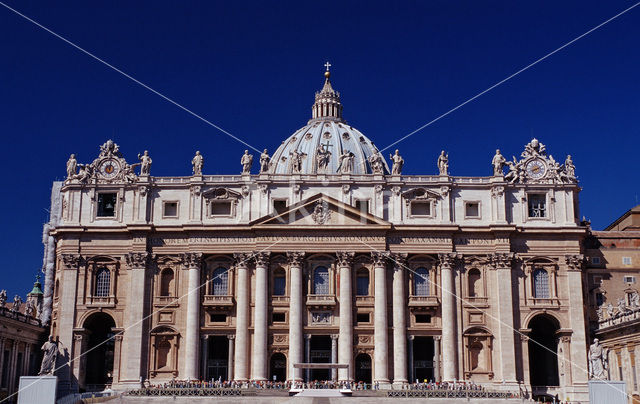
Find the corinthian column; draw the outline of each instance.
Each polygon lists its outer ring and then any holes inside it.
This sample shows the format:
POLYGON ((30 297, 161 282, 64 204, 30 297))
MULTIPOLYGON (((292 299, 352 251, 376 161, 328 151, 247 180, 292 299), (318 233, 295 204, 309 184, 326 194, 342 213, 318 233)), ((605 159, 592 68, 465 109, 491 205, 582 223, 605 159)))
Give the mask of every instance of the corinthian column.
POLYGON ((252 371, 252 380, 267 380, 267 329, 268 325, 267 321, 268 299, 268 276, 267 276, 269 260, 269 252, 260 252, 255 254, 256 270, 254 320, 254 328, 253 349, 252 362, 253 366, 252 371))
POLYGON ((406 265, 407 254, 393 254, 392 258, 394 262, 393 285, 393 296, 392 300, 393 310, 393 330, 394 384, 399 385, 407 383, 407 348, 406 325, 406 302, 404 276, 406 265))
POLYGON ((372 252, 372 257, 375 281, 374 290, 374 357, 375 381, 384 384, 389 384, 388 371, 388 336, 387 303, 386 269, 387 259, 389 254, 385 252, 372 252))
POLYGON ((242 253, 233 253, 236 260, 236 267, 238 274, 238 278, 236 297, 237 295, 236 320, 236 337, 235 360, 235 368, 234 375, 236 381, 244 381, 248 380, 248 337, 249 315, 249 290, 250 286, 248 280, 248 262, 251 256, 250 254, 242 253))
POLYGON ((457 347, 456 334, 455 291, 453 277, 453 270, 457 257, 455 254, 439 254, 440 265, 442 282, 441 286, 442 310, 442 355, 443 381, 452 381, 457 379, 457 347))
POLYGON ((132 252, 125 256, 126 262, 129 269, 130 285, 127 308, 128 313, 127 318, 126 332, 124 338, 126 346, 126 355, 127 359, 126 364, 125 379, 131 381, 138 381, 143 374, 143 349, 144 329, 143 325, 145 313, 145 292, 147 280, 146 273, 147 264, 149 256, 148 252, 132 252))
POLYGON ((501 372, 501 378, 505 383, 512 384, 517 383, 516 376, 516 366, 515 345, 513 309, 514 305, 512 294, 512 267, 513 253, 495 253, 491 258, 491 262, 493 267, 497 272, 498 315, 500 320, 498 341, 499 345, 501 372))
MULTIPOLYGON (((184 379, 198 379, 198 366, 199 328, 200 286, 200 273, 202 254, 198 253, 184 253, 183 260, 188 269, 188 288, 187 311, 185 339, 185 370, 184 379)), ((128 331, 125 334, 125 340, 128 331)))
POLYGON ((337 252, 340 288, 339 307, 339 327, 338 356, 338 362, 342 364, 349 364, 348 369, 339 368, 339 381, 352 381, 354 372, 353 365, 353 320, 352 297, 352 286, 351 267, 354 255, 353 252, 337 252))
POLYGON ((303 363, 303 321, 302 317, 303 299, 302 264, 304 256, 304 252, 287 252, 287 256, 289 261, 290 281, 290 302, 289 335, 289 380, 296 381, 302 381, 302 369, 294 368, 294 363, 303 363))

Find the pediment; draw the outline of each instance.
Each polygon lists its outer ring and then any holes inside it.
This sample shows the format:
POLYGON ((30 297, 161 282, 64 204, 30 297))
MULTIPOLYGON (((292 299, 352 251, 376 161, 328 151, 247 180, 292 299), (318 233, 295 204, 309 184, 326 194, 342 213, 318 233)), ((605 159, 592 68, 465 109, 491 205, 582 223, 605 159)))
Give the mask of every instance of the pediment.
POLYGON ((376 216, 362 212, 354 207, 339 201, 323 194, 317 194, 313 196, 288 207, 286 211, 276 215, 270 215, 260 218, 251 224, 256 227, 273 227, 278 226, 319 228, 350 227, 372 226, 379 227, 391 227, 390 223, 376 216))

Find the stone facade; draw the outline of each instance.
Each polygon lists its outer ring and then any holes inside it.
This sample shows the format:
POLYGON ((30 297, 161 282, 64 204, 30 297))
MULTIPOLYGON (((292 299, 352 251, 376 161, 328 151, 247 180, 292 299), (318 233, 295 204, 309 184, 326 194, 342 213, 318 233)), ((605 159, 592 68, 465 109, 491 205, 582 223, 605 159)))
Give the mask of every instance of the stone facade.
MULTIPOLYGON (((487 158, 486 176, 452 177, 455 155, 448 156, 444 172, 432 175, 402 175, 402 158, 395 153, 392 171, 374 144, 343 120, 339 94, 332 89, 327 71, 324 89, 317 94, 310 123, 284 141, 271 160, 261 155, 259 174, 251 174, 251 160, 243 156, 236 175, 205 175, 204 153, 194 156, 194 175, 187 177, 151 177, 149 163, 139 176, 111 140, 102 146, 97 160, 70 170, 59 192, 60 220, 50 232, 56 241, 56 266, 52 304, 52 331, 72 352, 71 380, 83 388, 106 383, 118 388, 139 385, 141 378, 157 382, 173 379, 300 380, 308 378, 377 381, 383 386, 399 386, 412 380, 470 380, 492 386, 581 399, 586 395, 587 342, 582 289, 583 241, 587 229, 578 220, 578 186, 570 159, 560 166, 536 139, 527 144, 519 159, 487 158), (331 362, 350 365, 336 371, 294 368, 294 363, 331 362), (82 355, 102 338, 114 337, 91 357, 82 355), (86 364, 92 357, 101 364, 98 370, 86 364)), ((426 170, 436 170, 435 160, 426 170)))

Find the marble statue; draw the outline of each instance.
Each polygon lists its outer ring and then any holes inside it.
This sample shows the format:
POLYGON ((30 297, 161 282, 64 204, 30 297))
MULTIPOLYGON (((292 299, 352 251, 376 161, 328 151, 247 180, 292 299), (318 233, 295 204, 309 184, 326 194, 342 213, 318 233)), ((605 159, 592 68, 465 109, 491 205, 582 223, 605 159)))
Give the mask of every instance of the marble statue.
POLYGON ((438 156, 437 164, 439 171, 439 175, 448 175, 448 165, 449 167, 448 160, 448 153, 447 155, 443 149, 442 151, 439 157, 438 156))
POLYGON ((242 174, 250 174, 251 170, 251 166, 253 161, 253 155, 249 154, 248 150, 245 150, 240 162, 242 166, 242 174))
POLYGON ((559 163, 554 159, 552 155, 549 155, 548 158, 549 163, 548 164, 548 170, 550 174, 550 176, 558 182, 562 182, 562 169, 559 163))
POLYGON ((631 294, 630 299, 633 310, 637 310, 640 309, 640 293, 637 292, 639 291, 633 291, 631 294))
POLYGON ((138 154, 138 159, 139 159, 141 163, 140 175, 143 176, 148 176, 150 173, 150 169, 152 162, 152 160, 149 155, 147 150, 146 149, 142 155, 138 154))
POLYGON ((195 155, 192 160, 193 174, 194 175, 202 175, 203 166, 204 162, 203 156, 201 155, 199 151, 196 151, 195 155))
POLYGON ((35 308, 34 304, 32 300, 28 300, 26 304, 25 311, 24 315, 31 317, 35 317, 35 308))
POLYGON ((3 308, 6 306, 7 299, 7 295, 6 290, 4 290, 4 289, 0 291, 0 307, 3 308))
POLYGON ((318 145, 316 152, 316 161, 318 172, 323 172, 327 169, 331 156, 331 152, 322 145, 318 145))
POLYGON ((492 160, 493 170, 493 175, 496 176, 503 176, 503 168, 506 162, 506 159, 501 154, 500 150, 498 148, 492 160))
POLYGON ((78 174, 73 177, 75 179, 82 183, 86 183, 90 179, 93 174, 93 168, 91 165, 87 164, 81 164, 83 165, 78 164, 79 170, 78 174))
POLYGON ((58 346, 58 342, 54 340, 54 337, 50 335, 47 341, 43 345, 41 349, 43 352, 43 358, 40 370, 38 376, 47 375, 53 375, 55 371, 56 360, 58 355, 59 350, 58 346))
POLYGON ((618 298, 617 305, 618 315, 622 315, 627 314, 631 311, 626 305, 625 299, 621 298, 619 300, 618 298))
POLYGON ((354 164, 354 159, 355 155, 350 151, 345 149, 343 153, 339 157, 339 165, 337 171, 343 174, 349 174, 353 172, 354 164))
POLYGON ((67 179, 72 179, 75 177, 77 169, 77 161, 75 157, 75 154, 71 154, 66 166, 67 174, 67 179))
POLYGON ((591 344, 589 351, 589 375, 591 379, 606 379, 606 374, 605 372, 606 368, 606 354, 603 348, 599 343, 599 339, 595 338, 593 344, 591 344))
POLYGON ((16 295, 14 297, 12 309, 10 309, 14 312, 19 312, 20 307, 22 303, 22 300, 20 296, 16 295))
POLYGON ((403 158, 399 155, 399 151, 400 150, 396 149, 394 154, 389 156, 392 161, 392 175, 399 175, 401 174, 404 163, 404 162, 403 158))
POLYGON ((597 310, 596 308, 596 312, 598 319, 598 321, 601 322, 604 320, 604 311, 602 307, 603 306, 598 306, 597 310))
POLYGON ((521 155, 523 158, 532 157, 538 156, 546 154, 546 149, 545 145, 541 143, 535 138, 531 140, 531 142, 526 145, 524 150, 521 155))
POLYGON ((302 160, 304 155, 300 153, 296 150, 294 150, 290 155, 290 167, 291 173, 300 173, 302 170, 302 160))
POLYGON ((614 306, 611 304, 613 303, 609 303, 606 308, 607 312, 608 318, 613 318, 614 314, 614 306))
POLYGON ((568 155, 565 161, 564 166, 564 170, 567 176, 571 179, 575 179, 575 165, 574 165, 570 155, 568 155))
POLYGON ((369 157, 369 161, 372 169, 373 174, 384 174, 384 164, 383 159, 379 151, 377 151, 369 157))
POLYGON ((268 153, 266 147, 263 152, 260 156, 260 161, 259 159, 260 167, 260 173, 265 173, 269 170, 270 157, 268 153))

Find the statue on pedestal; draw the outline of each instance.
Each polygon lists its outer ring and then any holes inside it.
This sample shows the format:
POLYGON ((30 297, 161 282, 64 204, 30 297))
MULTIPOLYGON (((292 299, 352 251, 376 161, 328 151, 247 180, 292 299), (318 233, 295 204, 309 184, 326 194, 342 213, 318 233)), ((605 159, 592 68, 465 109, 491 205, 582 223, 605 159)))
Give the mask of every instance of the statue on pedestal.
POLYGON ((196 151, 195 155, 192 160, 193 174, 194 175, 202 175, 202 171, 204 162, 203 156, 201 155, 199 151, 196 151))
POLYGON ((0 308, 4 308, 6 305, 7 300, 7 296, 6 289, 5 291, 4 289, 0 291, 0 308))
POLYGON ((330 160, 331 153, 325 146, 327 145, 318 145, 316 152, 316 156, 317 172, 325 172, 330 160))
POLYGON ((564 164, 564 168, 566 175, 569 179, 575 179, 575 166, 572 161, 571 156, 572 155, 568 155, 566 159, 564 164))
POLYGON ((140 173, 141 176, 148 176, 150 173, 150 169, 152 162, 152 160, 149 155, 147 150, 146 149, 142 155, 138 154, 138 158, 141 162, 141 166, 140 173))
POLYGON ((253 160, 253 155, 249 155, 248 150, 245 150, 240 162, 242 166, 242 174, 250 174, 252 162, 253 160))
POLYGON ((265 173, 269 170, 270 157, 268 153, 266 147, 260 157, 259 164, 260 162, 260 173, 265 173))
POLYGON ((439 171, 439 175, 448 175, 448 154, 446 154, 444 150, 442 150, 440 156, 438 157, 437 164, 439 171))
POLYGON ((498 148, 492 160, 492 162, 494 174, 494 176, 502 176, 503 174, 503 168, 506 162, 506 159, 501 154, 500 150, 498 148))
POLYGON ((35 317, 35 308, 34 304, 32 300, 27 300, 27 301, 24 314, 29 317, 35 317))
POLYGON ((304 154, 299 153, 296 149, 294 151, 290 153, 290 170, 292 174, 297 174, 302 172, 302 161, 304 154))
POLYGON ((41 349, 43 352, 43 358, 40 370, 38 374, 39 376, 46 375, 54 375, 55 370, 56 361, 59 351, 58 342, 54 340, 53 336, 50 335, 47 342, 44 343, 41 349))
POLYGON ((371 165, 372 170, 374 174, 384 174, 384 164, 383 159, 379 151, 376 151, 374 154, 369 157, 369 161, 371 165))
POLYGON ((343 174, 349 174, 353 172, 354 164, 354 154, 349 151, 345 149, 343 153, 339 157, 339 165, 337 171, 343 174))
POLYGON ((70 180, 74 178, 76 174, 77 168, 77 161, 75 157, 75 154, 71 154, 66 166, 67 174, 67 179, 70 180))
POLYGON ((14 296, 14 297, 12 309, 11 308, 12 312, 17 313, 19 312, 22 301, 21 297, 17 295, 14 296))
POLYGON ((589 375, 591 379, 606 379, 607 377, 605 372, 606 368, 606 354, 603 348, 599 343, 599 340, 596 338, 591 346, 590 346, 588 358, 589 358, 589 375))
POLYGON ((403 167, 404 162, 403 158, 399 155, 399 151, 400 150, 396 149, 394 154, 389 156, 392 161, 392 175, 400 175, 403 167))

